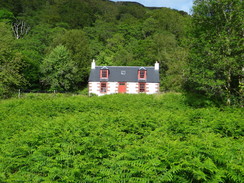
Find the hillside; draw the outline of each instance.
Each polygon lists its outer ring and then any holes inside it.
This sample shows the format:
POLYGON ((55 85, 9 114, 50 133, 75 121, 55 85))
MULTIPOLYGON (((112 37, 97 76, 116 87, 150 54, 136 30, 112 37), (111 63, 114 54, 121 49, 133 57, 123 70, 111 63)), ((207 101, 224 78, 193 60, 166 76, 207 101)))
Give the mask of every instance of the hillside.
POLYGON ((19 99, 0 100, 0 182, 139 182, 173 182, 177 183, 198 182, 216 182, 241 183, 244 179, 244 171, 243 150, 244 146, 243 135, 244 126, 243 115, 243 109, 224 107, 220 108, 214 107, 210 101, 190 97, 180 94, 169 94, 160 95, 115 95, 99 97, 71 96, 48 94, 31 94, 19 99))
POLYGON ((96 60, 97 65, 128 66, 152 66, 157 60, 160 64, 161 91, 170 91, 200 94, 228 105, 242 105, 244 98, 244 92, 242 54, 244 50, 243 43, 243 2, 239 0, 225 0, 221 1, 195 0, 192 15, 169 8, 147 8, 137 3, 127 2, 114 2, 107 0, 5 0, 0 2, 0 98, 9 98, 19 89, 37 91, 44 90, 49 91, 76 92, 86 87, 92 58, 96 60))
POLYGON ((17 89, 28 90, 43 90, 76 91, 86 86, 90 67, 91 59, 95 59, 98 65, 128 65, 151 66, 157 61, 161 61, 161 68, 160 68, 165 90, 172 89, 179 90, 182 85, 181 81, 182 71, 181 66, 183 66, 186 60, 187 50, 182 41, 185 37, 186 25, 190 18, 189 16, 178 11, 165 8, 150 9, 136 3, 117 3, 109 1, 99 0, 35 0, 29 1, 21 0, 0 1, 0 63, 3 68, 7 68, 0 71, 0 86, 4 86, 0 91, 0 96, 5 97, 11 96, 11 92, 17 89), (166 77, 166 72, 169 72, 177 78, 176 80, 166 77), (56 63, 61 63, 59 69, 55 68, 56 63))

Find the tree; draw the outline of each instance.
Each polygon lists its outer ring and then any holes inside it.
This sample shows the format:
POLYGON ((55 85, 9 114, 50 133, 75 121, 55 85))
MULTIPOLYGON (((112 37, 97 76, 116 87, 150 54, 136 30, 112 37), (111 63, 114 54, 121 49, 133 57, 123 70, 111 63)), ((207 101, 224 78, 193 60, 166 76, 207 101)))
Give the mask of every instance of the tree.
POLYGON ((26 35, 27 35, 30 29, 30 26, 26 25, 28 24, 22 20, 17 20, 13 23, 12 27, 13 33, 16 39, 18 39, 22 38, 26 35))
POLYGON ((240 0, 195 0, 193 11, 193 19, 191 33, 191 56, 188 64, 189 68, 189 78, 188 87, 196 91, 212 97, 223 99, 229 104, 233 102, 233 98, 241 96, 239 84, 243 65, 243 33, 244 23, 243 19, 244 15, 242 10, 243 8, 243 2, 240 0))
POLYGON ((171 62, 167 63, 167 70, 165 71, 165 75, 164 75, 161 77, 162 89, 168 91, 174 91, 181 92, 183 89, 186 77, 185 78, 186 66, 186 61, 188 57, 188 51, 186 48, 178 47, 174 50, 174 54, 171 55, 171 62))
MULTIPOLYGON (((90 62, 92 58, 96 59, 98 63, 112 65, 153 65, 156 60, 160 61, 161 73, 165 74, 167 67, 167 63, 172 64, 175 60, 174 51, 181 44, 181 40, 184 36, 184 29, 185 21, 189 16, 183 15, 175 10, 167 8, 153 9, 144 7, 138 4, 132 3, 117 3, 105 0, 32 0, 31 2, 27 0, 5 0, 0 2, 0 22, 8 22, 14 24, 11 36, 17 38, 14 42, 14 46, 10 49, 12 53, 18 53, 21 57, 21 61, 25 63, 24 70, 20 70, 23 76, 28 82, 28 89, 39 89, 43 86, 40 83, 40 65, 42 64, 43 58, 47 58, 50 54, 58 45, 64 45, 69 52, 70 59, 75 63, 75 68, 79 70, 78 74, 73 76, 76 86, 86 85, 90 68, 90 62)), ((12 60, 13 55, 7 59, 12 60)))
POLYGON ((172 10, 168 8, 163 8, 156 10, 151 13, 151 17, 157 21, 153 23, 155 24, 156 22, 159 28, 158 30, 171 32, 171 33, 175 35, 178 39, 183 37, 185 32, 184 28, 185 22, 190 17, 186 16, 183 16, 178 12, 174 10, 172 10))
POLYGON ((14 17, 13 13, 5 9, 0 9, 0 22, 11 22, 14 18, 14 17))
POLYGON ((25 84, 25 79, 24 79, 22 71, 25 65, 23 61, 22 56, 21 54, 13 50, 14 46, 14 39, 12 35, 10 26, 5 23, 0 23, 0 44, 1 42, 0 51, 0 98, 4 97, 5 98, 11 96, 12 93, 19 87, 25 84))
POLYGON ((77 68, 79 72, 80 73, 75 76, 73 76, 77 78, 75 80, 80 84, 86 81, 88 77, 90 66, 90 51, 89 44, 87 38, 85 34, 82 30, 70 30, 58 35, 54 38, 52 45, 50 46, 55 47, 59 45, 64 45, 70 52, 70 56, 73 61, 75 64, 76 70, 77 68))
POLYGON ((50 87, 50 90, 53 90, 66 91, 74 89, 76 87, 75 85, 76 81, 75 79, 78 74, 78 70, 75 63, 71 58, 70 52, 65 46, 61 45, 59 45, 51 51, 51 53, 47 55, 42 64, 40 69, 43 75, 42 80, 42 82, 46 85, 50 87))
POLYGON ((94 13, 92 11, 91 6, 89 6, 89 3, 85 1, 75 0, 63 0, 61 1, 57 1, 54 3, 54 7, 52 9, 56 10, 58 12, 56 12, 59 16, 57 20, 62 21, 69 24, 71 28, 82 28, 82 27, 91 25, 93 22, 94 17, 94 13))
POLYGON ((49 46, 53 38, 53 36, 60 32, 64 32, 63 28, 58 27, 52 28, 47 24, 40 24, 35 26, 31 29, 31 30, 28 35, 27 35, 22 39, 15 40, 15 49, 16 51, 21 53, 23 60, 24 61, 26 65, 23 71, 24 76, 25 78, 28 82, 28 88, 26 89, 29 89, 34 90, 32 89, 38 90, 41 88, 40 79, 40 64, 42 63, 43 59, 47 53, 46 51, 47 47, 48 46, 49 46))

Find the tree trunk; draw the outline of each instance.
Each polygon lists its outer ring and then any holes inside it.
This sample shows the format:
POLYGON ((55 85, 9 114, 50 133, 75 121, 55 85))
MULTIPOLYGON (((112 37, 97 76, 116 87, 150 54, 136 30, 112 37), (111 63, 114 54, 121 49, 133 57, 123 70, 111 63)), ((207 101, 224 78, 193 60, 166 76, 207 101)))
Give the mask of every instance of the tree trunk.
POLYGON ((21 20, 17 20, 14 24, 13 22, 12 29, 13 33, 16 39, 19 39, 25 36, 29 32, 30 28, 25 22, 21 20))

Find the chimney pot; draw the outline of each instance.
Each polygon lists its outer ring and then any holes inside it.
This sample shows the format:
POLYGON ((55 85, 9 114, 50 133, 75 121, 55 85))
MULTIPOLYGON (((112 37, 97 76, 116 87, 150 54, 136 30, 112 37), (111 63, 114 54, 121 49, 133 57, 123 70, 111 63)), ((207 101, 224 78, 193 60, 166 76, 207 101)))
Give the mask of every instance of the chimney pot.
POLYGON ((158 61, 156 61, 155 66, 155 70, 159 70, 159 65, 158 61))
POLYGON ((94 58, 91 64, 91 69, 95 69, 96 65, 94 58))

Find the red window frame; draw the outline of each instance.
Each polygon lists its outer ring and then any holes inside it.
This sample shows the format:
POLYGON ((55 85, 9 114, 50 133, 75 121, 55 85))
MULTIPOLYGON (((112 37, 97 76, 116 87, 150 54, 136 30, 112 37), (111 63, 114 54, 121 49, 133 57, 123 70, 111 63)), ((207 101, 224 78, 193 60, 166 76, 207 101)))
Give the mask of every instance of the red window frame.
POLYGON ((147 71, 145 70, 139 70, 138 73, 138 79, 144 79, 145 80, 147 75, 147 71))
POLYGON ((108 79, 108 70, 100 70, 100 78, 107 79, 108 79))
POLYGON ((139 93, 145 93, 146 89, 146 83, 139 83, 139 93))
POLYGON ((100 85, 100 92, 102 93, 106 93, 107 91, 107 83, 105 82, 101 82, 100 85))

